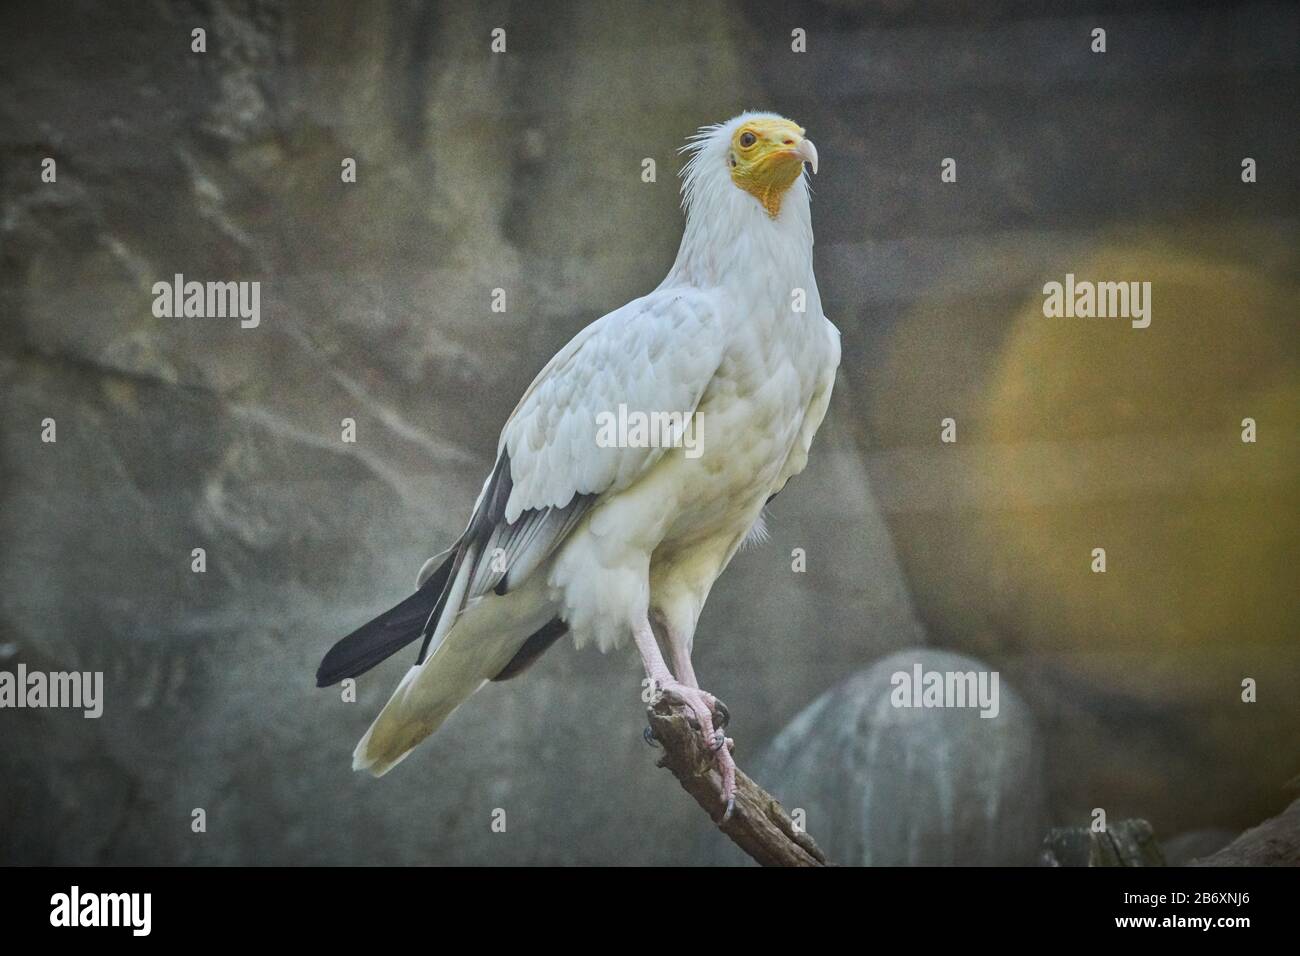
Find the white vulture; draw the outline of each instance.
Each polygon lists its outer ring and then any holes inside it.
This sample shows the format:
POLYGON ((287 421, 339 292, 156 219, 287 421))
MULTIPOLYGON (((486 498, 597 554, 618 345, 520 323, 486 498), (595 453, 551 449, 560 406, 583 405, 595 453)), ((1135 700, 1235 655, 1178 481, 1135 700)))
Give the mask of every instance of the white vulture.
POLYGON ((321 687, 358 675, 420 637, 420 655, 355 749, 353 766, 379 776, 390 770, 483 684, 515 677, 564 634, 607 651, 632 638, 650 682, 691 710, 715 755, 729 812, 734 795, 735 766, 725 734, 726 708, 699 686, 690 660, 696 624, 712 586, 748 535, 762 533, 762 509, 806 464, 811 442, 826 413, 840 357, 839 332, 823 313, 814 273, 809 189, 804 164, 817 169, 817 151, 800 126, 773 113, 748 113, 702 130, 687 143, 682 191, 686 225, 675 263, 658 288, 591 323, 550 360, 522 397, 500 435, 496 460, 461 539, 421 569, 415 594, 339 642, 327 653, 316 676, 321 687), (646 423, 672 422, 677 427, 645 428, 646 423))

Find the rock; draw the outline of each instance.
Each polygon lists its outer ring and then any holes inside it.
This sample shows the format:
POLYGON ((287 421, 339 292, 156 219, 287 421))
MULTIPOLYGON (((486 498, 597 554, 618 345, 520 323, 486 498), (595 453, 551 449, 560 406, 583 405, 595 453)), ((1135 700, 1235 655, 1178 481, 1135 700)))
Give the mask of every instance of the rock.
POLYGON ((1157 867, 1166 865, 1166 860, 1156 840, 1151 826, 1146 820, 1122 820, 1110 825, 1104 832, 1094 832, 1088 827, 1052 828, 1044 839, 1039 861, 1044 866, 1137 867, 1157 867))
POLYGON ((1300 866, 1300 800, 1295 800, 1281 813, 1248 830, 1218 852, 1191 862, 1196 866, 1300 866))
POLYGON ((1223 829, 1203 829, 1180 834, 1167 840, 1161 841, 1161 847, 1168 866, 1180 866, 1189 864, 1196 860, 1212 855, 1225 847, 1238 835, 1232 831, 1223 829))
POLYGON ((783 730, 754 764, 752 774, 790 810, 804 809, 807 828, 833 862, 846 865, 1006 865, 1032 863, 1044 822, 1043 752, 1031 713, 1016 692, 998 680, 998 715, 984 719, 977 708, 894 707, 892 678, 896 673, 913 674, 918 664, 924 672, 988 672, 988 666, 963 655, 923 648, 895 653, 822 695, 783 730))

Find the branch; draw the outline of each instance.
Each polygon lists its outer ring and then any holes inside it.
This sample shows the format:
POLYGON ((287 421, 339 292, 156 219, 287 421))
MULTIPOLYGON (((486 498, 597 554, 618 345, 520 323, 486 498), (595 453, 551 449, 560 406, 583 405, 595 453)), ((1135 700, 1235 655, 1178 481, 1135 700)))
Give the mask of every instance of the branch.
POLYGON ((738 768, 736 774, 736 799, 731 818, 722 821, 724 809, 721 780, 712 755, 703 744, 699 732, 692 728, 684 710, 662 697, 646 710, 651 729, 664 752, 657 764, 671 771, 685 790, 708 812, 714 823, 742 850, 759 863, 766 866, 830 866, 824 853, 807 833, 799 832, 791 818, 774 798, 738 768))

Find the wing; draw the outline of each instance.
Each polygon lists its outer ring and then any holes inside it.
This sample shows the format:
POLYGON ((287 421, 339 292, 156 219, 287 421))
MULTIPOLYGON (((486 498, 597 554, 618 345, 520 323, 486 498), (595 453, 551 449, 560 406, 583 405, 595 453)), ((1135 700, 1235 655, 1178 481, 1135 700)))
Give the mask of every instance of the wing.
POLYGON ((445 592, 426 626, 420 660, 439 642, 460 610, 490 592, 504 594, 518 587, 556 548, 603 495, 629 487, 664 455, 663 447, 624 447, 602 440, 602 430, 624 412, 693 412, 721 362, 725 339, 718 309, 710 295, 693 290, 665 289, 637 300, 589 325, 550 361, 529 387, 502 431, 495 466, 480 494, 467 530, 456 545, 445 592))
POLYGON ((825 333, 828 339, 828 360, 817 383, 805 412, 798 437, 767 500, 771 501, 784 487, 789 478, 801 473, 806 466, 812 442, 825 417, 829 404, 840 359, 840 332, 829 320, 825 320, 825 333))
POLYGON ((663 454, 664 448, 624 448, 599 444, 600 416, 618 416, 621 405, 631 412, 692 412, 721 362, 725 336, 712 297, 693 290, 661 290, 634 302, 594 323, 558 354, 530 386, 502 432, 498 450, 511 458, 514 485, 504 515, 509 523, 529 509, 565 506, 574 495, 592 495, 628 487, 663 454))

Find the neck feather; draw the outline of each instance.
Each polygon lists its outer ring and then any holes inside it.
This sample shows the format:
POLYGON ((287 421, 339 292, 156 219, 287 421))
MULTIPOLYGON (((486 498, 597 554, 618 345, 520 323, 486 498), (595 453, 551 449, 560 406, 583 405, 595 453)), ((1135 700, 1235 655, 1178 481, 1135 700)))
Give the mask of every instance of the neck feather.
POLYGON ((802 175, 786 192, 777 215, 773 218, 756 198, 735 186, 726 175, 695 184, 687 193, 686 225, 677 258, 664 284, 687 284, 706 287, 736 281, 743 282, 760 274, 787 278, 794 284, 811 275, 813 242, 808 184, 802 175))

